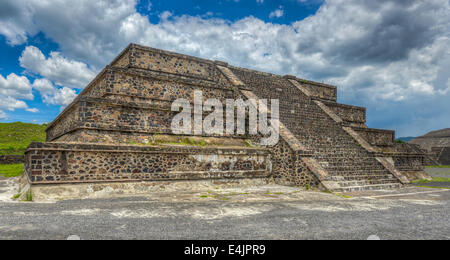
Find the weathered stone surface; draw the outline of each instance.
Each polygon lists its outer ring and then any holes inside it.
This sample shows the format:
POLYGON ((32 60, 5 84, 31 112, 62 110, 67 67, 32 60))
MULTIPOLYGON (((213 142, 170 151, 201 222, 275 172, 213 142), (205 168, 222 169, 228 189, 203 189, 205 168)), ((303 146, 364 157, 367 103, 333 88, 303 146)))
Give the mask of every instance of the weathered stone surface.
POLYGON ((418 137, 408 142, 408 143, 413 144, 420 145, 421 148, 430 151, 435 147, 450 147, 450 128, 446 128, 446 129, 439 130, 428 133, 423 136, 418 137))
POLYGON ((26 158, 22 155, 0 155, 0 164, 15 164, 24 163, 25 159, 26 158))
POLYGON ((368 142, 372 145, 381 147, 392 146, 394 145, 395 137, 395 132, 393 131, 367 128, 353 127, 353 131, 354 129, 359 134, 368 142))
POLYGON ((450 165, 450 147, 437 147, 432 149, 433 153, 436 154, 437 161, 442 165, 450 165))
POLYGON ((253 178, 270 177, 270 154, 266 149, 246 148, 237 148, 177 146, 152 146, 108 145, 54 143, 38 144, 34 143, 28 148, 26 169, 29 179, 33 184, 46 183, 100 182, 159 180, 185 180, 235 178, 253 178))

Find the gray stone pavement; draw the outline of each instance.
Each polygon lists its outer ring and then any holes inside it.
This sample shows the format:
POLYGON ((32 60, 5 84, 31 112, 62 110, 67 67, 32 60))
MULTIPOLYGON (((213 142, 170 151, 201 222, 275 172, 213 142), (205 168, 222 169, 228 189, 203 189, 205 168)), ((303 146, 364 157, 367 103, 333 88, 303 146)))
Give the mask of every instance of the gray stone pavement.
POLYGON ((439 177, 450 178, 450 168, 427 168, 425 171, 430 175, 433 177, 439 177))
POLYGON ((176 191, 152 193, 145 196, 63 201, 40 203, 22 203, 0 200, 0 239, 66 239, 73 234, 84 239, 202 239, 208 240, 227 239, 364 239, 374 235, 384 239, 450 239, 450 190, 430 189, 410 187, 396 191, 352 194, 352 198, 320 192, 306 191, 274 185, 237 189, 219 189, 212 191, 193 191, 182 193, 176 191))

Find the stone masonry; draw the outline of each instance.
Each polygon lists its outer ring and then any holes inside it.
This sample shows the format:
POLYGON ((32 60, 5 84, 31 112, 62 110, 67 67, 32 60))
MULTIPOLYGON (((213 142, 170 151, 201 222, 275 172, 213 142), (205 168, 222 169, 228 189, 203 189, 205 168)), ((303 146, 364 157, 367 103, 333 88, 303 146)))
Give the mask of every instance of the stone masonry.
MULTIPOLYGON (((432 152, 436 159, 439 165, 450 165, 450 147, 433 147, 432 150, 432 152)), ((436 165, 438 164, 433 164, 436 165)))
POLYGON ((22 155, 0 155, 0 165, 3 164, 17 164, 24 163, 25 157, 22 155))
POLYGON ((343 191, 398 188, 409 182, 407 173, 423 171, 423 154, 394 143, 395 133, 387 130, 371 129, 366 126, 366 109, 337 103, 337 87, 289 76, 280 76, 231 66, 224 62, 212 61, 131 44, 84 89, 84 91, 47 127, 47 143, 32 143, 26 152, 25 176, 32 185, 41 184, 175 180, 193 180, 212 179, 225 180, 258 178, 275 180, 279 184, 303 187, 315 187, 335 192, 343 191), (170 129, 172 117, 178 112, 171 112, 171 103, 178 98, 184 98, 193 102, 194 90, 202 90, 204 99, 215 98, 225 103, 225 99, 280 99, 280 142, 271 148, 254 145, 260 136, 234 135, 174 136, 170 129))

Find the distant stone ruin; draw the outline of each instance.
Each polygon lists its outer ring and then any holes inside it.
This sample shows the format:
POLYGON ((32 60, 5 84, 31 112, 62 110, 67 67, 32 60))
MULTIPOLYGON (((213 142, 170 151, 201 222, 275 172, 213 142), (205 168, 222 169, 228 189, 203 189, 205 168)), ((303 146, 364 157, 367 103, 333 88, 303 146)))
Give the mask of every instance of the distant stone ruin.
POLYGON ((446 128, 441 130, 433 131, 426 134, 426 135, 415 138, 408 142, 409 143, 418 147, 425 153, 425 165, 450 165, 450 128, 446 128))
POLYGON ((431 153, 432 155, 438 163, 439 164, 432 164, 435 165, 450 165, 450 147, 433 147, 431 153))
POLYGON ((430 132, 422 136, 413 139, 407 142, 411 144, 418 145, 423 149, 427 150, 431 152, 433 148, 435 148, 450 147, 450 128, 446 128, 448 129, 444 129, 430 132))
POLYGON ((337 87, 289 76, 281 76, 235 67, 223 62, 207 60, 131 44, 87 86, 84 90, 47 128, 47 141, 43 143, 31 143, 26 152, 25 176, 31 185, 52 184, 194 180, 224 180, 257 179, 270 180, 283 185, 316 188, 337 192, 344 191, 386 189, 398 188, 409 183, 408 177, 423 173, 424 154, 405 144, 396 144, 394 131, 371 129, 366 126, 366 108, 337 104, 337 87), (259 136, 233 134, 190 136, 174 135, 171 129, 171 120, 178 113, 171 110, 171 105, 178 97, 193 101, 193 93, 197 90, 202 91, 205 99, 215 98, 225 103, 225 99, 278 99, 280 104, 280 141, 274 146, 258 146, 259 136))

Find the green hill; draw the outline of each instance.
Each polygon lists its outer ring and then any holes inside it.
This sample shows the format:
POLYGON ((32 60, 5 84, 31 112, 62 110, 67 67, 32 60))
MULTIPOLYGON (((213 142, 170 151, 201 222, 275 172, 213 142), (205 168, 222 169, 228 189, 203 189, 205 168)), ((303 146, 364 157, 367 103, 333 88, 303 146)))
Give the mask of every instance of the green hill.
POLYGON ((0 123, 0 155, 23 154, 27 147, 31 142, 41 142, 45 141, 45 129, 48 125, 40 125, 17 122, 15 123, 0 123))

